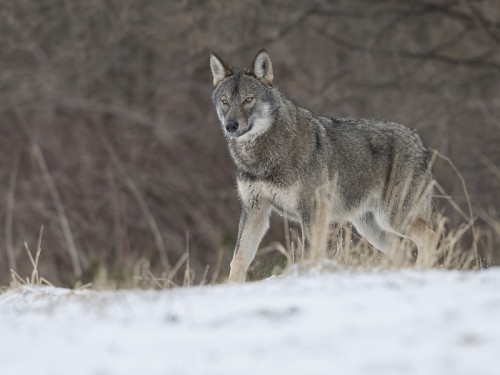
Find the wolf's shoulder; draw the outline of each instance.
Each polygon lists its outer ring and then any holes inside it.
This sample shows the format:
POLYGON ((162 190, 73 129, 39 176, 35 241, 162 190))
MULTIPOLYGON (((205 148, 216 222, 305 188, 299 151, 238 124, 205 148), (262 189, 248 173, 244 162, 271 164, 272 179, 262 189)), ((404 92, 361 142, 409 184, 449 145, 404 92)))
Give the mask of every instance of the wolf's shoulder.
POLYGON ((365 118, 343 117, 328 117, 329 120, 332 126, 347 126, 359 128, 363 128, 367 127, 380 129, 384 129, 397 128, 403 126, 401 124, 380 119, 370 118, 365 118))
POLYGON ((406 135, 412 137, 418 135, 415 129, 412 129, 402 124, 395 122, 377 119, 342 117, 329 117, 329 126, 333 129, 337 129, 342 131, 351 132, 378 133, 393 134, 397 136, 399 135, 403 136, 406 135))

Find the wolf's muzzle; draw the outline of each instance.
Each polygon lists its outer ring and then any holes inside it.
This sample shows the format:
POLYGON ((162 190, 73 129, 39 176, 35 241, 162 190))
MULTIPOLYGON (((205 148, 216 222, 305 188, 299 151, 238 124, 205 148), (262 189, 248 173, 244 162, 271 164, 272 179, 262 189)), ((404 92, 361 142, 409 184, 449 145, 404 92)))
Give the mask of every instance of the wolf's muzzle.
POLYGON ((239 124, 237 121, 233 120, 232 121, 228 121, 225 126, 226 131, 229 133, 233 133, 237 131, 239 126, 239 124))

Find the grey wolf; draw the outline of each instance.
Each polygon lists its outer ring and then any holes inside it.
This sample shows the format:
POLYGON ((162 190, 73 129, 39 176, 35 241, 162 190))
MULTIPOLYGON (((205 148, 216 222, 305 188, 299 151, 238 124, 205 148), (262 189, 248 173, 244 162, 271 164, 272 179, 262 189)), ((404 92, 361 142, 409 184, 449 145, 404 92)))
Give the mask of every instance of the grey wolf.
POLYGON ((261 50, 254 59, 250 69, 233 68, 214 53, 209 56, 214 86, 212 99, 237 170, 237 185, 242 207, 236 246, 230 266, 229 281, 240 282, 245 280, 248 268, 269 225, 269 216, 273 210, 300 223, 306 248, 310 240, 316 215, 322 205, 315 200, 315 194, 321 187, 326 188, 330 198, 331 222, 351 222, 360 234, 380 251, 389 252, 393 238, 408 237, 418 246, 417 264, 422 264, 428 257, 437 237, 431 226, 431 206, 433 183, 430 152, 415 131, 396 123, 376 120, 354 119, 321 116, 296 104, 285 96, 274 84, 272 62, 266 50, 261 50))

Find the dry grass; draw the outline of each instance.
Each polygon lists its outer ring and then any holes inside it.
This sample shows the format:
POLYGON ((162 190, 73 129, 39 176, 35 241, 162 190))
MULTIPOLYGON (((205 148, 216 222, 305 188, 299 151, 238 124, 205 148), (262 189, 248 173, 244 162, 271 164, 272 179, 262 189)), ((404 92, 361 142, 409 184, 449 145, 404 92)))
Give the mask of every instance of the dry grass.
MULTIPOLYGON (((326 224, 331 221, 332 205, 331 193, 324 186, 317 190, 315 198, 319 209, 316 213, 311 239, 311 248, 309 252, 304 251, 304 239, 296 226, 290 226, 287 218, 283 219, 285 237, 283 244, 275 241, 260 249, 257 257, 250 270, 250 275, 261 275, 256 278, 280 274, 318 272, 335 272, 341 270, 381 270, 411 268, 415 266, 416 250, 415 245, 411 240, 402 238, 393 243, 389 253, 398 255, 396 264, 393 256, 389 257, 376 249, 360 236, 350 224, 326 224), (274 262, 272 269, 262 272, 263 262, 274 262), (270 258, 274 253, 279 255, 270 258)), ((476 270, 495 265, 495 253, 492 246, 492 236, 500 236, 500 219, 493 209, 488 212, 482 211, 479 213, 492 229, 477 228, 465 183, 458 170, 450 159, 435 153, 453 168, 463 183, 464 194, 467 198, 467 214, 438 183, 439 197, 445 199, 458 213, 463 219, 462 223, 454 226, 442 212, 434 212, 432 221, 439 240, 431 258, 424 268, 464 270, 476 270)), ((100 290, 122 288, 165 289, 195 285, 213 285, 220 281, 220 275, 224 252, 219 252, 215 268, 209 277, 210 265, 206 266, 199 283, 195 283, 195 271, 190 266, 189 234, 186 232, 184 253, 175 264, 160 274, 155 274, 148 259, 144 258, 138 260, 134 265, 131 278, 119 284, 111 277, 106 267, 101 265, 92 284, 83 284, 79 281, 75 284, 75 288, 90 287, 100 290)), ((22 277, 12 268, 10 287, 17 287, 21 285, 53 285, 39 274, 39 264, 42 252, 43 226, 39 233, 35 254, 31 252, 27 243, 23 244, 32 268, 30 276, 22 277)), ((407 189, 410 184, 404 183, 407 189)), ((404 197, 406 193, 399 195, 404 197)))
MULTIPOLYGON (((289 246, 274 242, 260 250, 257 259, 250 272, 254 274, 258 272, 255 268, 270 260, 262 260, 274 252, 278 252, 285 261, 275 263, 279 264, 271 270, 274 275, 290 272, 309 272, 310 269, 328 271, 414 268, 416 258, 416 249, 414 243, 408 239, 402 239, 393 245, 392 253, 400 254, 397 265, 385 254, 377 250, 358 234, 350 224, 325 227, 323 236, 317 238, 320 242, 313 242, 312 249, 322 248, 321 252, 313 251, 309 254, 303 254, 300 238, 296 229, 290 229, 290 237, 295 238, 289 242, 289 246), (322 253, 326 256, 317 257, 318 253, 322 253)), ((475 255, 476 249, 489 250, 488 246, 482 248, 481 243, 487 243, 492 232, 476 230, 475 242, 476 246, 471 246, 469 240, 465 238, 472 230, 473 224, 465 222, 454 228, 449 228, 449 220, 441 214, 435 213, 433 220, 439 239, 438 246, 433 255, 431 262, 426 264, 424 268, 464 270, 475 270, 495 265, 495 258, 493 253, 486 251, 481 258, 475 255)))
MULTIPOLYGON (((120 288, 163 289, 167 289, 179 287, 188 287, 194 285, 195 276, 195 272, 190 266, 189 242, 187 240, 185 253, 174 266, 169 268, 169 272, 165 272, 160 275, 155 275, 151 269, 149 260, 145 259, 141 259, 135 263, 133 275, 129 281, 125 284, 119 284, 109 276, 108 270, 104 267, 99 268, 93 283, 88 283, 84 284, 79 280, 73 285, 73 289, 91 288, 97 290, 112 290, 120 288), (176 280, 183 280, 180 284, 176 280)), ((39 286, 54 286, 47 278, 40 276, 39 265, 42 253, 42 247, 43 227, 42 225, 39 235, 36 250, 34 254, 30 250, 29 245, 25 243, 25 248, 27 256, 32 266, 32 270, 30 276, 23 277, 13 269, 11 269, 11 277, 10 288, 16 288, 24 285, 39 286)), ((222 255, 220 251, 215 269, 209 279, 209 272, 210 268, 207 264, 198 284, 196 285, 211 285, 216 284, 219 279, 219 274, 221 269, 222 255)))
POLYGON ((24 285, 52 285, 48 280, 40 276, 38 268, 41 254, 42 252, 42 247, 41 247, 43 232, 43 225, 40 229, 35 255, 32 254, 27 243, 25 241, 24 245, 26 252, 32 266, 32 271, 30 276, 24 278, 19 275, 14 269, 11 269, 11 281, 10 286, 15 288, 24 285))
MULTIPOLYGON (((332 203, 326 188, 319 188, 315 197, 317 204, 321 209, 317 211, 312 236, 310 254, 305 254, 302 245, 303 241, 296 228, 290 229, 286 217, 284 223, 286 236, 285 245, 275 242, 261 249, 254 265, 250 270, 250 274, 256 274, 256 267, 262 266, 263 261, 259 257, 265 257, 277 252, 284 260, 272 269, 272 274, 292 272, 309 272, 310 269, 332 271, 350 269, 352 270, 414 268, 417 251, 415 245, 410 239, 402 238, 394 242, 388 252, 391 256, 378 251, 359 235, 350 224, 341 224, 329 225, 332 203)), ((458 176, 466 199, 467 214, 440 185, 436 183, 440 198, 444 198, 464 221, 454 226, 442 212, 434 212, 432 222, 438 238, 438 242, 427 262, 419 267, 428 268, 464 270, 477 270, 496 265, 495 255, 499 252, 494 249, 492 237, 500 236, 500 220, 493 208, 489 214, 480 210, 480 216, 490 225, 491 229, 478 228, 467 188, 463 177, 451 160, 435 151, 431 165, 437 157, 446 162, 458 176)), ((421 186, 417 196, 421 194, 424 187, 421 186)), ((410 222, 411 215, 403 221, 410 222)), ((404 197, 407 193, 403 191, 400 195, 404 197)), ((408 189, 409 183, 402 184, 408 189)))

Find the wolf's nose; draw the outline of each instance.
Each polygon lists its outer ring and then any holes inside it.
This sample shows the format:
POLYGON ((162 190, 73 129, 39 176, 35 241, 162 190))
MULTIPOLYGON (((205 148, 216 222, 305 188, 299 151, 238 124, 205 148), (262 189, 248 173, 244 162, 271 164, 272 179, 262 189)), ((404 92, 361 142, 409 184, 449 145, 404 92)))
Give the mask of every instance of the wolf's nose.
POLYGON ((229 133, 233 133, 238 129, 239 125, 237 121, 231 120, 233 121, 228 121, 225 126, 227 132, 229 133))

